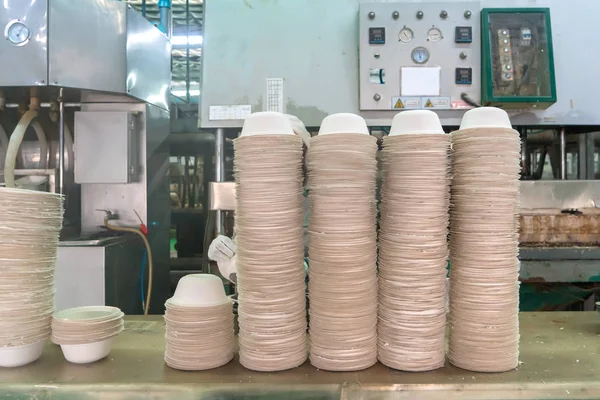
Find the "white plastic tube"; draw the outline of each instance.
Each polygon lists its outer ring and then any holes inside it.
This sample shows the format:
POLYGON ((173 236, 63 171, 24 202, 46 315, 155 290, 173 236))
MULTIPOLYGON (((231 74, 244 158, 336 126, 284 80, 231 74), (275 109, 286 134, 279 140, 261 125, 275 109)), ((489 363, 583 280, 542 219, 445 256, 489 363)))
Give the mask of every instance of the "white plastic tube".
POLYGON ((5 186, 15 188, 15 181, 14 172, 19 149, 26 131, 29 126, 38 115, 38 110, 28 110, 22 117, 10 138, 5 161, 4 173, 5 181, 5 186))
POLYGON ((41 125, 37 120, 33 120, 30 125, 34 130, 38 139, 40 148, 40 162, 38 168, 42 169, 46 169, 48 166, 48 144, 47 140, 46 135, 41 125))
POLYGON ((5 154, 7 152, 9 140, 5 130, 1 124, 0 125, 0 148, 4 149, 5 154))

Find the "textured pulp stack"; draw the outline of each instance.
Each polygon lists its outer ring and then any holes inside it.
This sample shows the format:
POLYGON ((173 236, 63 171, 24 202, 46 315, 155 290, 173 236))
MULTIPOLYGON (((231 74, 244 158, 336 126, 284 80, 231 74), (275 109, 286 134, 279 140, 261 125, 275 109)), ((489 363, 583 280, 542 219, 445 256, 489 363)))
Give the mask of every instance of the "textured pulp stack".
POLYGON ((518 342, 519 338, 518 315, 519 292, 518 275, 518 234, 520 151, 520 141, 518 133, 512 129, 506 112, 493 108, 479 108, 466 112, 460 130, 452 133, 452 170, 451 247, 450 342, 449 357, 452 364, 465 369, 482 372, 500 372, 515 368, 518 363, 518 342))
POLYGON ((364 120, 354 114, 334 114, 324 119, 318 136, 312 138, 307 160, 311 212, 309 224, 309 237, 310 361, 316 368, 335 371, 348 371, 368 368, 376 362, 377 331, 376 218, 375 189, 377 169, 376 155, 377 149, 376 139, 370 136, 364 120))
POLYGON ((442 367, 445 359, 446 293, 445 286, 448 247, 447 242, 448 231, 450 186, 449 159, 450 137, 444 133, 437 115, 430 111, 404 111, 394 118, 389 136, 383 139, 383 173, 379 249, 379 289, 378 358, 385 366, 406 371, 425 371, 442 367))
POLYGON ((240 361, 246 368, 258 371, 275 371, 293 368, 302 364, 307 358, 306 308, 303 235, 302 158, 302 140, 294 134, 288 118, 281 113, 266 112, 252 114, 245 121, 241 136, 234 143, 235 154, 234 163, 237 202, 236 217, 239 306, 238 311, 240 329, 239 333, 240 361))
POLYGON ((0 228, 0 365, 5 366, 22 365, 33 361, 41 355, 45 341, 51 336, 51 323, 54 310, 55 282, 54 278, 58 244, 63 214, 62 197, 56 194, 15 189, 0 188, 0 213, 2 222, 0 228))

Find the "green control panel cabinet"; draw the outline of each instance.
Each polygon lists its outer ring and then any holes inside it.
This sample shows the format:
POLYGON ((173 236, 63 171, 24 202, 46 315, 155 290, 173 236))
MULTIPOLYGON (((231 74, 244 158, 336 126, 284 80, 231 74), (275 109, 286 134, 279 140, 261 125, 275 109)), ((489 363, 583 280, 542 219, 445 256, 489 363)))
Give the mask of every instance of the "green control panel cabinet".
POLYGON ((482 104, 500 107, 506 109, 546 109, 557 101, 550 15, 550 8, 488 8, 481 11, 482 24, 482 104))

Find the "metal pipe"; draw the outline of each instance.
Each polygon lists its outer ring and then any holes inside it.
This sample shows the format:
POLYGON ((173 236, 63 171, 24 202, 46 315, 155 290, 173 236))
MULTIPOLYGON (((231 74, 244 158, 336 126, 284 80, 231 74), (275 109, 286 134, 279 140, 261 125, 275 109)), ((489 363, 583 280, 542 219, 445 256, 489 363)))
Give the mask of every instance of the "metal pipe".
POLYGON ((171 37, 171 26, 170 22, 171 8, 171 0, 159 0, 158 4, 159 10, 159 29, 169 37, 171 37))
POLYGON ((189 36, 190 31, 189 16, 190 12, 189 5, 189 0, 186 0, 186 95, 187 103, 190 103, 190 49, 189 36))
POLYGON ((142 4, 141 11, 143 16, 146 17, 146 6, 147 0, 142 0, 142 4))
POLYGON ((60 88, 58 101, 59 105, 59 192, 61 195, 64 194, 64 174, 65 154, 64 156, 65 148, 65 133, 64 126, 65 128, 64 113, 63 88, 60 88))
POLYGON ((562 180, 566 180, 567 178, 566 163, 566 129, 561 127, 560 132, 560 179, 562 180))
MULTIPOLYGON (((225 133, 223 128, 219 128, 216 130, 215 147, 215 182, 223 182, 224 180, 225 154, 224 153, 225 133)), ((216 211, 216 221, 215 226, 217 234, 224 234, 223 211, 216 211)))
MULTIPOLYGON (((63 104, 65 108, 76 108, 81 107, 81 103, 77 102, 64 102, 63 104)), ((5 107, 8 108, 18 108, 22 105, 18 103, 6 103, 5 107)), ((38 106, 41 108, 50 108, 52 104, 51 102, 43 102, 38 106)))

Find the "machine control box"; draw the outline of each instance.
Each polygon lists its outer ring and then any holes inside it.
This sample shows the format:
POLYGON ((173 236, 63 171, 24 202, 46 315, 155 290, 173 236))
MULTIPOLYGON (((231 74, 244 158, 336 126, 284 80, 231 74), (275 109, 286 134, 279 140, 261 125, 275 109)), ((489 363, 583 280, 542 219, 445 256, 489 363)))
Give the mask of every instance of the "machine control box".
POLYGON ((74 136, 75 170, 74 168, 75 182, 79 184, 112 184, 119 183, 124 184, 134 182, 137 177, 139 165, 136 117, 130 112, 79 111, 75 113, 74 136))
POLYGON ((463 97, 476 102, 480 101, 481 88, 480 67, 481 63, 480 22, 481 1, 466 1, 453 2, 442 1, 432 2, 360 2, 359 7, 359 41, 360 110, 385 110, 398 111, 408 109, 461 110, 473 107, 463 97))
POLYGON ((481 14, 483 63, 482 100, 485 105, 492 105, 510 109, 523 109, 530 108, 545 109, 557 101, 556 91, 550 13, 549 8, 521 8, 501 9, 483 9, 481 14))
POLYGON ((369 44, 385 44, 385 28, 383 27, 371 27, 373 28, 369 28, 369 44))
POLYGON ((458 43, 472 43, 473 39, 473 31, 471 26, 457 26, 455 29, 455 42, 458 43))

